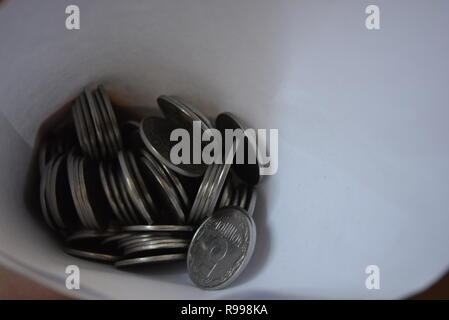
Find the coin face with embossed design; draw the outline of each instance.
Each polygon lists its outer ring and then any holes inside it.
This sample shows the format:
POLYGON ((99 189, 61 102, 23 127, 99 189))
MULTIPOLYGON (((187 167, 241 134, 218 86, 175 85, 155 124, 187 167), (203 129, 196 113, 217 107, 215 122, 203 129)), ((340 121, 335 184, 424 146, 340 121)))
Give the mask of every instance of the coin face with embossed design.
POLYGON ((192 240, 188 251, 187 260, 187 265, 189 276, 196 285, 204 289, 220 289, 226 287, 234 281, 244 269, 251 257, 253 252, 256 239, 256 232, 255 225, 251 217, 246 214, 242 209, 234 207, 228 207, 217 211, 210 217, 204 221, 195 234, 192 240))

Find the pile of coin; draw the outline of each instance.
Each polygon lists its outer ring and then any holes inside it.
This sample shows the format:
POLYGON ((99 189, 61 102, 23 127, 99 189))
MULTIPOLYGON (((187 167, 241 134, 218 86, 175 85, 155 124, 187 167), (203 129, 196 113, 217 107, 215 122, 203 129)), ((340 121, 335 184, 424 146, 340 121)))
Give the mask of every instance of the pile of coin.
MULTIPOLYGON (((222 288, 231 283, 245 267, 253 252, 256 236, 255 226, 252 217, 256 204, 257 194, 255 186, 261 179, 259 163, 234 163, 226 162, 207 164, 202 161, 176 164, 169 157, 175 142, 170 139, 173 130, 181 128, 192 134, 194 122, 199 123, 201 132, 214 128, 222 132, 227 129, 246 129, 239 119, 229 113, 222 113, 216 118, 215 125, 197 109, 172 96, 160 96, 156 101, 164 117, 148 116, 136 118, 118 117, 117 107, 112 104, 105 89, 101 85, 93 90, 86 89, 74 100, 68 118, 46 135, 39 147, 40 188, 39 193, 42 215, 47 225, 63 238, 66 253, 77 257, 111 263, 120 268, 186 259, 188 273, 193 282, 201 288, 212 289, 222 288)), ((239 147, 249 150, 252 146, 246 136, 243 143, 224 150, 223 158, 233 159, 239 147)), ((202 149, 204 143, 193 141, 195 135, 190 135, 192 144, 199 143, 202 149)))

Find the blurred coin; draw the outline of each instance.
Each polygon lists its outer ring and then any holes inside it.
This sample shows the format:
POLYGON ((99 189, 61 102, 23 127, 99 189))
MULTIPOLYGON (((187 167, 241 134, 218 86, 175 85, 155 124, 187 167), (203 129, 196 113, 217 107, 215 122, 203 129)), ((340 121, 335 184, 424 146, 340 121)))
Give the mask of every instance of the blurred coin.
POLYGON ((85 140, 88 140, 95 159, 101 158, 101 152, 99 148, 99 144, 96 136, 92 118, 89 109, 87 99, 84 92, 82 92, 79 97, 80 99, 80 114, 84 120, 85 130, 83 134, 87 135, 85 140))
POLYGON ((67 254, 80 258, 92 260, 102 262, 113 262, 117 261, 122 257, 109 254, 90 251, 85 250, 66 247, 64 250, 67 254))
POLYGON ((189 232, 193 231, 193 227, 188 225, 136 225, 132 226, 125 226, 121 228, 125 232, 144 232, 158 231, 179 232, 189 232))
MULTIPOLYGON (((239 177, 248 184, 255 185, 260 182, 262 176, 261 173, 261 168, 257 158, 257 145, 255 139, 250 139, 248 134, 245 133, 244 143, 239 146, 239 148, 244 148, 244 163, 240 164, 234 162, 233 168, 239 177), (250 160, 254 160, 254 163, 250 163, 250 160)), ((226 112, 218 115, 216 119, 216 125, 219 130, 224 133, 226 129, 240 129, 245 132, 248 128, 241 120, 231 113, 226 112)))
POLYGON ((50 214, 46 197, 46 192, 48 184, 48 180, 50 171, 49 169, 52 165, 53 164, 49 163, 44 167, 40 182, 40 199, 41 211, 46 223, 50 227, 54 230, 56 230, 57 229, 55 224, 52 219, 50 214))
POLYGON ((121 150, 123 145, 118 123, 113 106, 105 89, 102 85, 99 85, 97 89, 101 98, 102 103, 103 101, 103 106, 106 110, 111 128, 115 139, 114 138, 115 143, 118 148, 118 150, 121 150))
POLYGON ((72 108, 72 114, 79 143, 84 154, 88 156, 93 157, 93 151, 92 151, 89 139, 87 138, 88 134, 86 134, 86 127, 84 121, 85 121, 83 116, 81 113, 81 98, 77 97, 74 104, 72 108))
POLYGON ((142 172, 145 176, 146 180, 156 188, 158 188, 160 198, 164 203, 167 210, 170 214, 169 221, 179 224, 183 224, 185 221, 185 215, 180 200, 170 179, 163 170, 159 167, 159 163, 147 152, 143 151, 140 158, 142 166, 142 172))
POLYGON ((148 254, 149 251, 169 250, 182 249, 186 249, 189 245, 189 241, 185 239, 179 239, 177 240, 160 240, 148 241, 148 239, 145 243, 129 246, 124 248, 123 251, 124 255, 127 256, 134 254, 141 254, 143 253, 148 254))
POLYGON ((248 186, 248 197, 247 202, 245 208, 249 216, 253 216, 253 214, 255 209, 257 198, 257 191, 255 187, 248 186))
MULTIPOLYGON (((148 151, 159 161, 172 170, 182 175, 192 177, 197 177, 202 175, 207 167, 203 164, 194 164, 191 156, 188 164, 182 163, 176 164, 172 163, 170 156, 172 148, 180 142, 170 140, 171 133, 177 128, 174 123, 166 119, 155 117, 147 117, 140 123, 140 127, 139 131, 142 139, 148 151)), ((191 139, 190 144, 194 138, 190 133, 189 138, 191 139)), ((197 142, 201 144, 201 140, 197 142)))
POLYGON ((184 253, 176 253, 174 254, 166 254, 134 258, 129 259, 125 259, 115 262, 115 266, 119 268, 123 267, 127 267, 140 265, 153 264, 167 262, 182 260, 186 259, 186 254, 184 253))
POLYGON ((117 219, 120 223, 124 224, 126 220, 125 220, 120 211, 119 206, 115 198, 114 197, 113 191, 110 185, 110 183, 106 175, 103 163, 99 163, 99 171, 102 185, 112 211, 117 219))
POLYGON ((104 133, 105 141, 109 154, 111 157, 116 155, 119 149, 112 127, 112 122, 110 119, 102 98, 98 90, 94 90, 92 94, 93 94, 94 100, 98 109, 98 113, 100 117, 102 129, 104 133))
POLYGON ((162 95, 157 98, 157 102, 161 110, 167 119, 169 119, 177 123, 180 127, 191 129, 193 121, 200 121, 202 130, 205 130, 212 127, 210 122, 206 116, 202 115, 200 111, 188 105, 183 102, 178 98, 173 96, 162 95))
POLYGON ((103 158, 108 157, 109 153, 106 143, 106 138, 104 135, 104 129, 102 125, 102 120, 95 100, 91 92, 85 89, 83 93, 86 100, 86 106, 90 116, 91 121, 93 125, 94 131, 96 135, 99 149, 99 155, 103 158))
POLYGON ((121 151, 118 154, 118 158, 122 174, 124 178, 125 185, 132 202, 135 206, 143 219, 149 224, 153 224, 154 221, 150 214, 147 206, 144 201, 140 190, 137 184, 135 176, 132 173, 127 155, 127 154, 121 151))

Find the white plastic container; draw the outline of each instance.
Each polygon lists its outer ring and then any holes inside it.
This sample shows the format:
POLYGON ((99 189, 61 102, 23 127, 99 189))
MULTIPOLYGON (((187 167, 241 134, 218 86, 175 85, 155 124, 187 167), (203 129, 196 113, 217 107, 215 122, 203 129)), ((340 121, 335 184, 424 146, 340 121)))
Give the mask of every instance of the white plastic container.
POLYGON ((172 299, 185 298, 400 298, 425 288, 449 268, 449 125, 449 58, 449 3, 445 1, 375 1, 380 8, 380 30, 368 30, 365 25, 365 1, 202 1, 198 0, 114 1, 75 1, 80 10, 80 30, 67 30, 65 9, 72 1, 40 1, 36 3, 16 0, 1 2, 0 8, 0 264, 67 294, 89 298, 129 298, 172 299), (80 92, 84 85, 103 82, 116 102, 125 105, 154 106, 158 94, 177 94, 214 118, 221 111, 233 111, 254 128, 279 128, 279 172, 264 180, 255 214, 258 236, 255 254, 247 268, 233 286, 221 291, 204 291, 192 286, 182 264, 133 273, 67 256, 23 201, 23 191, 37 129, 43 120, 80 92), (71 264, 79 265, 81 272, 81 290, 69 292, 65 286, 65 267, 71 264), (380 272, 380 290, 368 290, 365 285, 368 265, 378 265, 380 272))

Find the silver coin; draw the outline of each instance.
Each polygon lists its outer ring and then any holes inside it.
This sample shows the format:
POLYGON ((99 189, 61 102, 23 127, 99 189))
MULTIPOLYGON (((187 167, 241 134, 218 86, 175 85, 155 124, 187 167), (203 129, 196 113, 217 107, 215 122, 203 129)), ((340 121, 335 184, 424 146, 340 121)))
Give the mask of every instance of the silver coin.
POLYGON ((175 172, 174 172, 162 163, 159 162, 159 164, 163 169, 166 174, 169 178, 176 190, 177 194, 182 202, 183 205, 185 209, 186 210, 190 209, 190 200, 184 187, 175 172))
POLYGON ((115 262, 115 266, 119 268, 123 267, 127 267, 141 265, 154 264, 174 261, 183 260, 187 257, 185 253, 177 253, 175 254, 168 254, 158 255, 143 257, 127 259, 125 259, 115 262))
POLYGON ((106 220, 102 217, 109 212, 110 207, 106 205, 107 201, 104 195, 101 196, 100 192, 102 192, 101 183, 98 176, 98 181, 94 181, 95 175, 99 173, 97 173, 96 167, 91 167, 89 163, 85 160, 83 158, 80 162, 79 171, 80 183, 84 204, 87 210, 88 217, 95 229, 103 229, 106 220))
POLYGON ((209 120, 204 116, 197 110, 193 110, 194 108, 184 103, 178 98, 174 96, 161 95, 157 98, 157 102, 162 112, 166 118, 177 123, 180 127, 191 129, 194 121, 198 121, 201 123, 202 131, 212 127, 209 120))
POLYGON ((209 177, 209 182, 206 186, 206 190, 202 199, 198 207, 198 209, 196 215, 196 224, 197 224, 201 223, 204 219, 206 215, 205 216, 206 209, 208 206, 211 200, 211 193, 213 192, 214 188, 214 184, 216 183, 216 179, 220 170, 220 164, 212 164, 212 171, 210 176, 209 177))
POLYGON ((69 185, 71 191, 72 197, 78 217, 84 227, 88 227, 89 225, 88 221, 85 218, 83 214, 83 209, 80 200, 78 179, 76 178, 77 174, 77 171, 75 167, 75 158, 72 152, 70 152, 67 157, 67 170, 69 185))
POLYGON ((107 237, 105 238, 101 241, 101 245, 107 245, 113 243, 113 244, 117 242, 130 236, 132 234, 128 233, 119 233, 107 237))
POLYGON ((125 226, 121 228, 125 232, 152 232, 152 231, 156 232, 161 231, 161 232, 165 231, 170 232, 190 232, 194 230, 192 226, 186 225, 135 225, 131 226, 125 226))
POLYGON ((231 165, 226 163, 224 164, 219 165, 217 174, 215 178, 215 182, 211 190, 209 202, 206 204, 202 217, 206 217, 210 216, 213 212, 215 208, 218 201, 218 199, 222 189, 225 182, 231 166, 231 165))
POLYGON ((231 202, 230 205, 233 206, 238 207, 239 205, 240 195, 241 189, 239 189, 238 187, 234 189, 231 202))
POLYGON ((117 174, 117 179, 119 190, 121 194, 124 201, 125 206, 128 218, 128 224, 132 225, 141 223, 141 221, 144 221, 139 213, 137 208, 136 207, 133 203, 128 190, 126 186, 125 177, 121 174, 117 174))
POLYGON ((148 243, 148 242, 144 244, 127 247, 123 249, 124 255, 127 256, 137 254, 146 253, 150 251, 163 250, 185 249, 189 247, 189 242, 185 240, 173 241, 160 241, 158 244, 155 240, 153 243, 148 243))
POLYGON ((106 139, 104 135, 103 130, 101 119, 99 112, 98 107, 94 98, 91 92, 85 89, 83 93, 86 100, 87 106, 87 111, 89 112, 90 118, 92 121, 95 132, 97 139, 98 144, 101 157, 104 158, 108 156, 108 150, 106 144, 106 139))
POLYGON ((82 229, 84 230, 79 230, 72 233, 66 237, 65 241, 68 243, 73 243, 88 240, 97 239, 101 240, 105 238, 109 237, 115 234, 112 232, 104 232, 93 230, 88 230, 82 229))
POLYGON ((254 222, 242 209, 230 207, 218 210, 210 217, 206 219, 196 232, 191 242, 187 256, 187 265, 188 273, 192 281, 198 286, 205 289, 220 289, 225 287, 232 283, 244 269, 251 257, 254 250, 256 238, 256 231, 254 222))
POLYGON ((123 224, 125 221, 120 211, 119 206, 114 196, 112 188, 111 188, 107 177, 105 172, 104 165, 105 164, 99 163, 99 165, 98 165, 101 181, 103 188, 108 200, 114 214, 118 221, 123 224))
MULTIPOLYGON (((158 101, 161 109, 168 118, 173 114, 173 111, 167 109, 171 106, 167 106, 167 103, 163 103, 162 99, 166 101, 164 102, 169 102, 177 107, 178 112, 184 113, 188 116, 187 121, 190 121, 190 126, 192 121, 197 120, 194 116, 198 117, 204 124, 206 128, 213 128, 212 124, 208 118, 200 111, 196 108, 176 96, 170 95, 172 96, 161 96, 157 99, 162 101, 158 101)), ((185 117, 180 116, 184 119, 185 117)))
POLYGON ((85 221, 87 222, 86 228, 91 229, 96 229, 100 227, 96 223, 92 207, 87 199, 87 191, 85 183, 84 174, 82 170, 84 159, 78 157, 75 161, 75 178, 77 182, 77 186, 80 204, 81 204, 82 211, 81 211, 85 221))
POLYGON ((112 169, 112 165, 110 164, 104 168, 105 172, 104 172, 109 186, 116 204, 117 204, 118 209, 121 219, 124 225, 130 223, 131 219, 129 216, 127 209, 124 202, 125 202, 120 191, 119 190, 119 186, 115 176, 112 169))
POLYGON ((51 165, 49 168, 49 174, 47 182, 48 184, 46 190, 46 196, 47 202, 51 216, 57 227, 64 229, 65 225, 58 210, 56 200, 56 177, 57 171, 55 167, 60 164, 62 160, 61 157, 55 157, 49 162, 51 165))
POLYGON ((182 234, 178 234, 176 237, 171 233, 163 235, 155 234, 146 234, 142 235, 140 234, 128 237, 123 239, 118 242, 117 247, 120 248, 128 248, 133 247, 137 245, 144 245, 165 242, 176 241, 181 240, 185 241, 189 241, 189 238, 185 237, 182 237, 182 234))
POLYGON ((257 191, 255 187, 248 186, 248 199, 245 208, 249 216, 253 216, 254 211, 255 209, 257 198, 257 191))
POLYGON ((79 143, 84 154, 88 155, 89 157, 93 158, 94 156, 90 143, 89 139, 87 138, 85 122, 84 118, 81 112, 82 107, 81 104, 81 97, 76 97, 75 104, 72 108, 72 113, 75 125, 75 127, 78 138, 79 143))
POLYGON ((105 136, 108 147, 109 152, 111 156, 116 155, 120 148, 116 139, 114 131, 112 122, 113 122, 109 116, 107 109, 104 103, 100 93, 98 90, 94 90, 93 94, 98 107, 99 112, 101 116, 102 121, 105 133, 105 136))
POLYGON ((80 112, 84 120, 84 124, 86 129, 83 133, 86 135, 92 150, 94 158, 96 159, 100 158, 101 153, 96 136, 92 118, 90 114, 89 108, 87 103, 87 99, 84 94, 84 92, 82 92, 79 97, 80 99, 80 112))
MULTIPOLYGON (((68 201, 70 199, 59 199, 64 201, 59 201, 58 196, 59 195, 63 194, 65 190, 61 190, 58 186, 58 182, 60 182, 62 174, 66 173, 59 169, 65 166, 65 155, 61 155, 56 157, 51 170, 49 189, 50 205, 50 211, 55 221, 57 226, 61 229, 65 229, 69 227, 69 222, 73 219, 68 219, 71 212, 68 212, 70 209, 68 201)), ((65 188, 68 186, 64 185, 59 187, 65 188)))
POLYGON ((126 187, 133 204, 134 204, 141 216, 149 225, 154 223, 153 219, 150 214, 144 201, 142 198, 141 192, 136 182, 136 179, 132 173, 129 162, 128 161, 127 156, 124 152, 120 151, 118 154, 118 158, 121 170, 122 175, 123 175, 126 187))
POLYGON ((222 208, 228 205, 230 200, 230 193, 232 192, 231 185, 231 179, 228 177, 223 188, 222 189, 221 194, 219 198, 219 202, 218 203, 217 208, 222 208))
POLYGON ((158 163, 147 152, 143 151, 142 156, 140 159, 142 164, 147 170, 146 174, 147 179, 151 179, 155 186, 159 187, 161 197, 164 201, 167 206, 171 216, 170 219, 175 221, 175 223, 182 224, 185 222, 185 215, 181 204, 177 194, 173 185, 170 181, 169 178, 159 166, 158 168, 158 163))
POLYGON ((45 221, 49 227, 50 227, 54 230, 57 230, 56 226, 51 217, 48 206, 46 198, 46 191, 48 183, 49 173, 49 168, 51 165, 51 163, 49 163, 44 167, 40 183, 40 199, 41 211, 45 221))
POLYGON ((154 221, 157 215, 158 210, 157 209, 152 196, 151 195, 143 178, 134 156, 131 152, 126 152, 127 156, 128 162, 135 178, 136 178, 137 185, 140 190, 149 212, 151 215, 154 221))
POLYGON ((170 157, 171 150, 178 142, 169 140, 171 133, 177 128, 175 124, 166 119, 155 117, 146 117, 140 124, 139 132, 142 140, 145 146, 152 155, 167 167, 181 175, 191 177, 198 177, 202 175, 207 167, 203 164, 194 164, 191 158, 188 164, 181 163, 176 165, 171 162, 170 157))
POLYGON ((105 89, 102 85, 99 85, 97 89, 99 93, 103 103, 103 105, 105 108, 109 117, 110 122, 113 134, 114 134, 115 142, 118 147, 118 151, 122 149, 123 144, 117 120, 114 109, 107 93, 105 89))
POLYGON ((205 196, 205 194, 208 190, 209 186, 212 182, 211 176, 214 172, 214 165, 209 165, 211 166, 208 166, 204 175, 202 181, 198 190, 194 201, 188 218, 188 222, 191 224, 196 224, 199 218, 201 207, 199 206, 203 203, 205 196))
POLYGON ((103 262, 113 262, 118 261, 121 257, 105 253, 101 253, 84 250, 66 247, 64 250, 67 254, 80 258, 86 259, 103 262))
POLYGON ((239 201, 238 206, 245 209, 246 210, 247 192, 248 192, 247 187, 246 185, 242 184, 239 186, 240 190, 239 201))
MULTIPOLYGON (((244 152, 245 156, 245 163, 241 164, 234 164, 233 168, 237 174, 242 180, 251 185, 255 185, 261 181, 262 176, 261 171, 262 169, 259 162, 257 158, 257 147, 256 143, 253 139, 249 139, 249 135, 246 135, 244 143, 240 145, 240 148, 245 148, 244 152), (248 154, 251 154, 255 161, 255 163, 249 163, 248 154)), ((218 115, 216 119, 216 125, 219 130, 223 132, 227 129, 240 129, 244 131, 248 129, 246 125, 232 113, 226 112, 218 115)))

